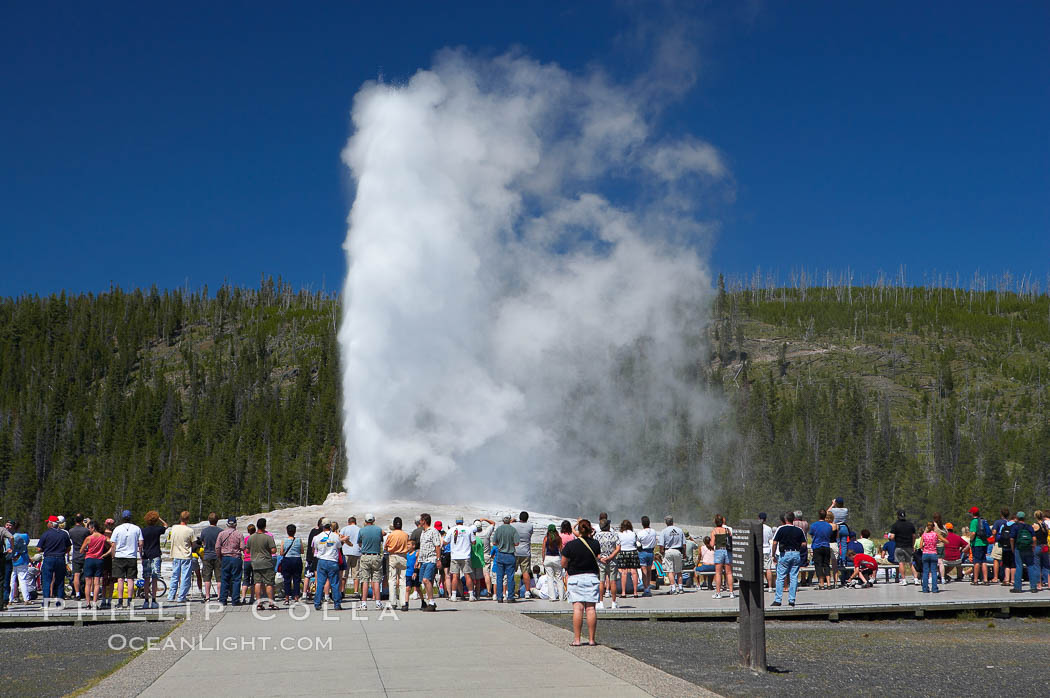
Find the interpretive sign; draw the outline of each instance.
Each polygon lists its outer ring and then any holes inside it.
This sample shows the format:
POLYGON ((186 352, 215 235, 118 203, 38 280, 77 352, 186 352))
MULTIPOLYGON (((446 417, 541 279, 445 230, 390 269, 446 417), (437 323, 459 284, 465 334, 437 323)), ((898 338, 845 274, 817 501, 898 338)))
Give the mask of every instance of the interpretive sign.
POLYGON ((734 577, 741 581, 753 582, 758 581, 759 569, 761 565, 757 564, 755 538, 751 533, 749 523, 746 522, 736 528, 732 537, 732 568, 734 577))

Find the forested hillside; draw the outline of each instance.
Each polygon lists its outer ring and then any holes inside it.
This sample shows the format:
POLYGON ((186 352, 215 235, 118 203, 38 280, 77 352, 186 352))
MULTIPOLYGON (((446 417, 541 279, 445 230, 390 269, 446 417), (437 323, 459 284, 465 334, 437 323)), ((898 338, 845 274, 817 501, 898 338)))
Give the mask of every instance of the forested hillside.
POLYGON ((712 448, 713 506, 727 511, 731 517, 754 515, 758 509, 804 508, 810 516, 834 497, 844 496, 857 521, 874 527, 889 524, 898 506, 923 517, 939 511, 956 520, 974 503, 986 509, 1050 507, 1050 388, 1050 298, 1036 289, 983 291, 943 288, 830 286, 823 288, 724 288, 719 291, 712 331, 712 382, 725 388, 735 435, 727 446, 712 448))
POLYGON ((225 514, 257 511, 284 503, 320 502, 346 472, 341 446, 336 339, 337 301, 318 294, 296 293, 280 282, 266 279, 257 291, 224 286, 216 292, 142 291, 0 300, 0 480, 3 484, 3 516, 20 518, 35 532, 46 514, 82 512, 109 517, 129 506, 138 516, 155 507, 167 518, 185 507, 198 519, 213 509, 225 514))
MULTIPOLYGON (((719 421, 671 449, 649 501, 639 502, 657 516, 667 507, 691 521, 708 520, 717 510, 734 519, 789 508, 813 512, 836 496, 845 496, 855 521, 875 527, 887 524, 898 506, 923 515, 939 510, 956 519, 968 506, 1050 507, 1050 297, 1032 289, 984 291, 878 286, 727 288, 720 284, 707 353, 696 357, 706 389, 720 395, 726 408, 719 421)), ((257 290, 224 286, 216 292, 142 291, 0 300, 0 475, 3 515, 22 518, 36 532, 47 513, 114 515, 122 508, 158 508, 166 517, 186 507, 197 520, 213 509, 226 516, 319 501, 340 486, 347 468, 341 442, 337 347, 338 299, 265 279, 257 290)))

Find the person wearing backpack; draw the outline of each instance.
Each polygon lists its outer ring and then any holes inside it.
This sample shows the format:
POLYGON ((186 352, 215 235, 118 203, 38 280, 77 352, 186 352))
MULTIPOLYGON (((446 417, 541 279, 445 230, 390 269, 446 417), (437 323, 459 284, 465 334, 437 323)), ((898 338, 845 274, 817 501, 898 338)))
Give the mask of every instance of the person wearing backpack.
POLYGON ((987 520, 980 516, 979 508, 974 506, 969 511, 971 518, 970 523, 972 560, 973 564, 971 585, 988 585, 987 564, 986 566, 989 539, 991 535, 991 528, 987 520))
POLYGON ((30 594, 29 575, 29 558, 28 551, 29 537, 27 533, 19 531, 19 523, 11 520, 8 524, 13 540, 12 573, 10 577, 11 593, 9 599, 12 603, 20 591, 23 603, 28 603, 30 594))
POLYGON ((1028 569, 1031 592, 1037 592, 1041 574, 1039 563, 1039 557, 1035 554, 1035 527, 1025 521, 1026 513, 1020 510, 1016 516, 1017 520, 1013 527, 1012 533, 1014 556, 1014 581, 1011 593, 1022 593, 1024 568, 1028 569))

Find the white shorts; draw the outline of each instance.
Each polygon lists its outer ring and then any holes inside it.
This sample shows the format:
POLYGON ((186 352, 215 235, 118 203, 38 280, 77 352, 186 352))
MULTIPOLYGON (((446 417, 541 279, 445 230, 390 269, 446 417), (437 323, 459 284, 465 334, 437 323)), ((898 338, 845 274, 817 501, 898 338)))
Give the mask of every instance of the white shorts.
POLYGON ((599 582, 597 575, 591 574, 576 574, 568 577, 568 599, 571 602, 596 603, 599 601, 599 594, 598 590, 599 582))

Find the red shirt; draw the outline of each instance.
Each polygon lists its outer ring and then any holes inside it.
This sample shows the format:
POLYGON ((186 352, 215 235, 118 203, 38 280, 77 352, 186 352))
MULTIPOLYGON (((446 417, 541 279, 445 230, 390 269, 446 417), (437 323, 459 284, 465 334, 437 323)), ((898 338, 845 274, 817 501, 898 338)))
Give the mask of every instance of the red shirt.
POLYGON ((878 563, 874 558, 865 554, 856 554, 853 559, 854 566, 867 571, 872 571, 878 569, 878 563))
POLYGON ((958 561, 962 555, 962 551, 967 545, 966 540, 952 531, 947 534, 946 541, 944 545, 944 558, 948 561, 958 561))

